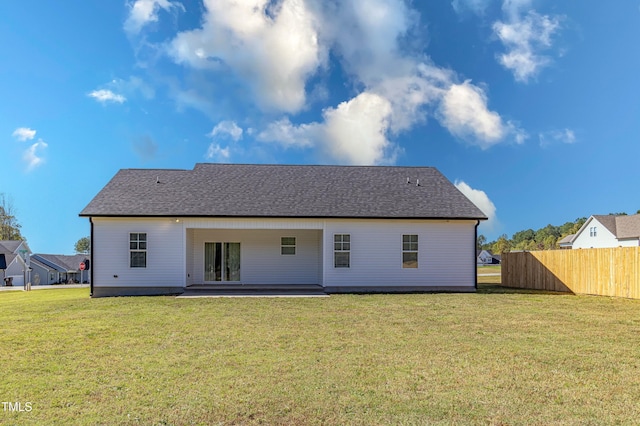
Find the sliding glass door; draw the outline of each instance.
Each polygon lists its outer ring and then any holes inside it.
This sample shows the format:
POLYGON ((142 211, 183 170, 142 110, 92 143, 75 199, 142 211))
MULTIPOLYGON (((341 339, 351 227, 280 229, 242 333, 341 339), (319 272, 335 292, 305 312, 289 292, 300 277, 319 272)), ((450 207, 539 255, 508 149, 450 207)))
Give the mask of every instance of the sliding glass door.
POLYGON ((224 242, 226 243, 216 242, 206 242, 204 253, 204 282, 221 281, 240 281, 240 243, 224 242))

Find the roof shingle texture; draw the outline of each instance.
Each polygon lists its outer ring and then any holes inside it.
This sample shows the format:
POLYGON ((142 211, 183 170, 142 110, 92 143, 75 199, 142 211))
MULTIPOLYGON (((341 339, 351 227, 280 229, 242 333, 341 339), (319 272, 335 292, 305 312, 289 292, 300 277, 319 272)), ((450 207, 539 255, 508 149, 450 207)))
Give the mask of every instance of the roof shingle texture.
POLYGON ((616 216, 616 225, 617 237, 621 239, 630 238, 640 238, 640 213, 635 215, 623 216, 616 216))
POLYGON ((606 227, 615 237, 619 239, 636 238, 640 238, 640 214, 636 214, 634 215, 594 215, 593 217, 606 227))
POLYGON ((485 214, 480 210, 434 167, 267 165, 216 164, 197 164, 193 170, 141 169, 122 169, 112 179, 81 212, 79 216, 152 216, 237 217, 418 218, 486 219, 485 214))
POLYGON ((31 255, 31 260, 34 260, 48 268, 53 268, 60 272, 78 272, 80 263, 90 256, 86 254, 64 255, 42 254, 38 254, 31 255))

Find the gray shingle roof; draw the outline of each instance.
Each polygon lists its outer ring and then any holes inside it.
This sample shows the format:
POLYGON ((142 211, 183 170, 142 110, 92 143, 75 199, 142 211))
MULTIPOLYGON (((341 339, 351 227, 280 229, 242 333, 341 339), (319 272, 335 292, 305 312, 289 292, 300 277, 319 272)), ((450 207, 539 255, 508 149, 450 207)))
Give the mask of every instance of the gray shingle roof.
POLYGON ((594 215, 593 217, 602 223, 617 239, 640 238, 640 214, 636 214, 634 215, 594 215))
POLYGON ((616 225, 617 237, 621 239, 632 238, 640 238, 640 214, 634 214, 636 215, 622 216, 616 216, 616 225))
POLYGON ((431 167, 269 165, 216 164, 197 164, 193 170, 141 169, 122 169, 112 179, 81 212, 79 216, 150 216, 215 217, 295 217, 378 218, 421 218, 486 219, 485 214, 480 210, 437 170, 431 167))
POLYGON ((34 260, 44 265, 49 268, 53 268, 60 272, 77 272, 79 269, 79 263, 90 256, 86 254, 64 255, 40 254, 33 254, 30 260, 34 260))
POLYGON ((575 238, 576 234, 569 234, 558 241, 558 244, 568 244, 572 243, 574 238, 575 238))
POLYGON ((17 248, 23 243, 23 241, 15 240, 3 240, 1 241, 0 242, 0 252, 9 253, 14 253, 17 248))

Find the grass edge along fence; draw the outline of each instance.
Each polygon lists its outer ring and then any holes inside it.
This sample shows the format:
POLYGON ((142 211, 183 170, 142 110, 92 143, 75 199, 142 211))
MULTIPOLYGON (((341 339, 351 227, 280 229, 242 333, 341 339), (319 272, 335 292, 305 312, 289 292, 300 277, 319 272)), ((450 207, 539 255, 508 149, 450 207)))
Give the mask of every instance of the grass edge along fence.
POLYGON ((505 253, 502 257, 501 277, 503 286, 519 288, 567 292, 582 294, 609 296, 640 299, 640 247, 619 247, 616 248, 580 249, 505 253))

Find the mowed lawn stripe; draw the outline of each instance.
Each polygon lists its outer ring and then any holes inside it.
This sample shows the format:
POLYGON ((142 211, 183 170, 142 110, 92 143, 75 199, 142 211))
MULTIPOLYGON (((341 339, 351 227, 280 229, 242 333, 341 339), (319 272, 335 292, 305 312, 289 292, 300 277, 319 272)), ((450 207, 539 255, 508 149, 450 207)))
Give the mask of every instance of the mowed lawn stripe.
POLYGON ((328 298, 294 299, 255 298, 178 299, 171 297, 146 297, 89 299, 87 289, 0 293, 0 354, 4 360, 0 396, 4 401, 31 402, 33 411, 20 413, 0 412, 0 423, 39 424, 440 424, 623 424, 640 419, 640 302, 632 300, 518 291, 483 285, 477 294, 341 295, 328 298))

